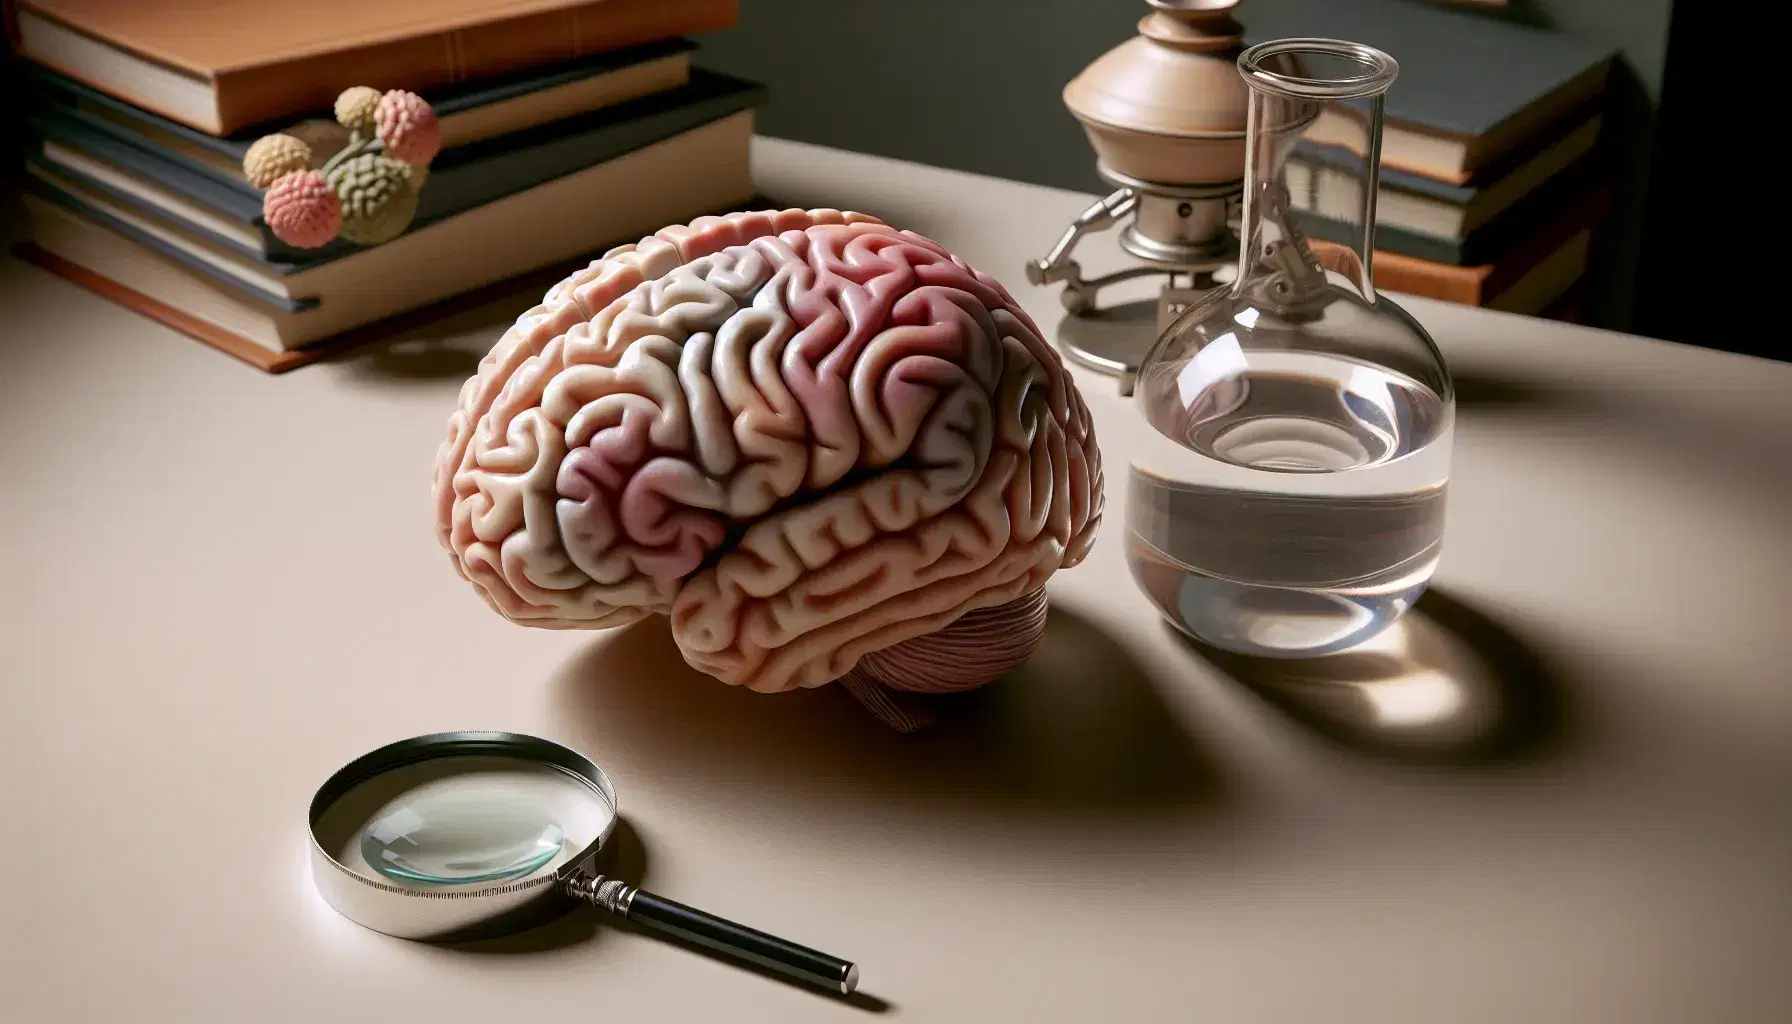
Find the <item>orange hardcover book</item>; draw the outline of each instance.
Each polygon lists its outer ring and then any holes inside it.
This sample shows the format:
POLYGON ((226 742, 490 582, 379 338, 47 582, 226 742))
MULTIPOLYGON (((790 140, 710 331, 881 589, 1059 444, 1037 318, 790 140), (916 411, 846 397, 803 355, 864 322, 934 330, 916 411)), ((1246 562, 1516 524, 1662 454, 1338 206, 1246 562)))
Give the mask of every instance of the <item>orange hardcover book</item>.
POLYGON ((734 25, 740 0, 218 0, 16 0, 20 54, 96 88, 206 132, 223 135, 254 124, 328 108, 340 91, 351 86, 421 89, 543 66, 635 45, 734 25))

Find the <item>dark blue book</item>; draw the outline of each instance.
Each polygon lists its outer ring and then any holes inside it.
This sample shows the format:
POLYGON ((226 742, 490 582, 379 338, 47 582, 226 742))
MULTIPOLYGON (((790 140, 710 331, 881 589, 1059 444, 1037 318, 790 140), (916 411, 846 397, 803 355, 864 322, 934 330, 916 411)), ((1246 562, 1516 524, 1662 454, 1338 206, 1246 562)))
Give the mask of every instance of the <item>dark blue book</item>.
MULTIPOLYGON (((1602 94, 1615 50, 1553 31, 1504 22, 1470 12, 1398 0, 1255 0, 1240 10, 1249 43, 1302 35, 1346 39, 1372 45, 1390 54, 1400 64, 1399 76, 1386 97, 1382 166, 1453 184, 1467 184, 1482 169, 1552 128, 1602 94)), ((1352 148, 1361 147, 1345 122, 1328 127, 1323 117, 1308 137, 1352 148)))
MULTIPOLYGON (((687 85, 580 115, 460 146, 439 155, 421 192, 414 229, 666 139, 763 103, 765 87, 725 75, 694 70, 687 85)), ((196 169, 146 138, 104 129, 66 109, 44 108, 31 121, 41 141, 38 151, 44 162, 77 173, 228 240, 231 245, 265 260, 305 267, 340 258, 358 248, 341 242, 316 250, 296 250, 275 239, 260 217, 260 193, 196 169)))
POLYGON ((391 241, 303 267, 251 256, 168 212, 41 157, 29 161, 30 185, 23 198, 40 264, 179 329, 211 341, 228 335, 230 350, 284 352, 547 267, 587 258, 616 244, 702 214, 738 209, 753 196, 749 157, 754 114, 743 110, 505 197, 404 233, 391 241))
MULTIPOLYGON (((436 112, 444 134, 444 150, 588 112, 687 84, 690 78, 690 54, 696 44, 676 39, 588 57, 555 67, 441 87, 423 93, 436 112)), ((329 111, 317 111, 294 120, 258 125, 224 137, 211 135, 131 104, 36 64, 21 64, 33 110, 51 109, 133 144, 148 147, 192 171, 216 177, 222 184, 253 192, 242 171, 242 160, 253 141, 273 132, 289 132, 320 143, 320 148, 339 148, 348 136, 329 111)))

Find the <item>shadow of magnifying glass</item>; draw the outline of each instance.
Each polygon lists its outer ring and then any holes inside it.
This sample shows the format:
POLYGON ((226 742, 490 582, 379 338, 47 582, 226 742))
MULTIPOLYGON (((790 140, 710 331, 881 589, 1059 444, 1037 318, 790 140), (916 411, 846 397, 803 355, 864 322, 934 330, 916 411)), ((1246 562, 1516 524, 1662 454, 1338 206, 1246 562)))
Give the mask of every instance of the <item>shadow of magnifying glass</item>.
POLYGON ((1561 684, 1542 657, 1515 632, 1486 613, 1438 589, 1430 589, 1402 619, 1377 636, 1350 650, 1321 657, 1285 659, 1254 658, 1187 641, 1206 661, 1321 736, 1352 750, 1402 761, 1465 765, 1511 763, 1536 759, 1561 744, 1566 723, 1561 684))

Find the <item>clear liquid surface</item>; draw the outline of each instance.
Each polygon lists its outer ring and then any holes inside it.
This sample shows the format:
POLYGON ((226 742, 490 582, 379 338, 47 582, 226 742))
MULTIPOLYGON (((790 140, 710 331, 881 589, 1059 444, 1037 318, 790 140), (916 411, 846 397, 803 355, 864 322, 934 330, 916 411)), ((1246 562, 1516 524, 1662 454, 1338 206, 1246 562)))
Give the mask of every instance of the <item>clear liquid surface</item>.
POLYGON ((380 809, 361 833, 361 853, 367 864, 380 874, 397 881, 430 885, 464 885, 524 877, 550 863, 561 853, 567 838, 551 803, 519 789, 502 776, 463 775, 444 778, 412 789, 380 809))
POLYGON ((1379 633, 1410 608, 1431 579, 1440 555, 1453 420, 1450 404, 1428 387, 1380 367, 1315 353, 1252 353, 1249 363, 1182 388, 1183 408, 1153 417, 1158 441, 1168 434, 1168 445, 1135 458, 1129 480, 1128 557, 1136 580, 1174 625, 1203 642, 1239 653, 1276 657, 1312 657, 1348 649, 1379 633))

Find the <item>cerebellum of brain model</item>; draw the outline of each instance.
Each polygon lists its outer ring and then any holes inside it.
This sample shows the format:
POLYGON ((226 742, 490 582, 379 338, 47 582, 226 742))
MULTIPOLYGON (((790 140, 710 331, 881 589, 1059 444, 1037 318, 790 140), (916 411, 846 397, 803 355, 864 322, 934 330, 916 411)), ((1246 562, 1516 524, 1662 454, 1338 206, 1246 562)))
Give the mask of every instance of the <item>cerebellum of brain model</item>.
POLYGON ((704 218, 613 250, 557 285, 504 335, 463 388, 434 470, 437 530, 457 569, 495 610, 518 623, 551 628, 605 628, 663 613, 687 662, 722 681, 770 692, 865 675, 894 690, 927 691, 973 686, 1024 659, 1043 624, 1043 582, 1087 554, 1101 513, 1101 468, 1088 412, 1074 384, 1031 320, 1000 285, 929 240, 850 212, 793 210, 704 218))

